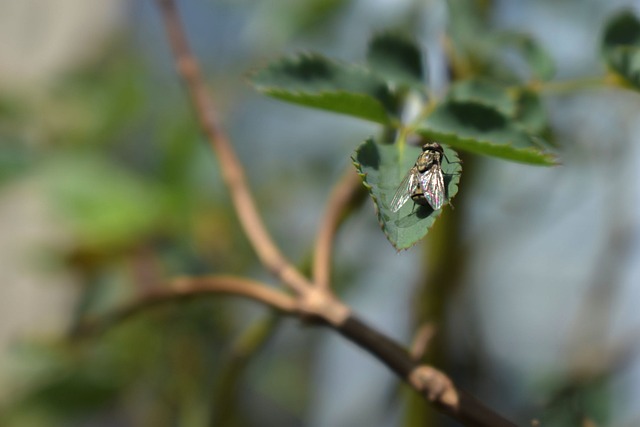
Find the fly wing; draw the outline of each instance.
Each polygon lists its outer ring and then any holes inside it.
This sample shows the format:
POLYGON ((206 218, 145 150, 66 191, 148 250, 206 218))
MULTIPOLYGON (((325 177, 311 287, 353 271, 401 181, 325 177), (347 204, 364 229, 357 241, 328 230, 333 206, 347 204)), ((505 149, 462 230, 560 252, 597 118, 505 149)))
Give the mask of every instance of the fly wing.
POLYGON ((443 206, 446 197, 445 194, 444 178, 440 165, 436 163, 430 169, 420 176, 420 184, 425 198, 429 204, 434 210, 438 210, 443 206))
POLYGON ((398 211, 410 198, 413 193, 417 188, 419 184, 418 174, 416 168, 412 167, 407 174, 403 179, 396 191, 391 202, 390 207, 393 213, 398 211))

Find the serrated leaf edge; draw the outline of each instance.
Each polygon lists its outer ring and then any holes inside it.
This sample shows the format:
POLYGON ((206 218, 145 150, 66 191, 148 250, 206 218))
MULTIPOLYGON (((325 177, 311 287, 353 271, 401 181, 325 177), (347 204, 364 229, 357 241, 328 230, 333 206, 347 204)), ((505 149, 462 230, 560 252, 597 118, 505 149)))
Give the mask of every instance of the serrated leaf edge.
MULTIPOLYGON (((483 155, 506 159, 526 164, 546 166, 554 166, 559 164, 556 156, 551 153, 545 153, 533 147, 527 148, 515 148, 512 143, 503 143, 497 144, 486 140, 470 137, 462 137, 454 133, 436 131, 426 128, 420 128, 415 131, 420 134, 461 150, 483 155), (462 145, 458 145, 458 140, 463 144, 468 144, 472 147, 475 145, 481 145, 493 148, 499 148, 506 147, 511 151, 520 154, 531 155, 534 157, 529 157, 531 161, 524 160, 520 158, 493 154, 480 150, 475 150, 462 145)), ((529 134, 527 138, 532 138, 529 134)))
MULTIPOLYGON (((340 89, 336 90, 305 91, 301 90, 292 90, 276 85, 262 84, 256 81, 255 77, 260 73, 273 67, 277 64, 284 62, 297 63, 304 59, 319 59, 335 66, 362 73, 363 77, 371 77, 380 83, 389 87, 390 83, 388 80, 365 65, 345 62, 332 59, 320 54, 312 52, 303 52, 295 54, 282 56, 271 61, 264 66, 257 68, 248 74, 248 78, 249 84, 253 86, 256 90, 269 96, 283 100, 284 95, 294 97, 303 97, 307 96, 318 97, 329 95, 358 95, 365 99, 373 101, 380 109, 384 116, 385 120, 376 120, 372 118, 359 115, 351 117, 357 117, 377 123, 385 125, 393 124, 394 120, 390 112, 388 112, 383 103, 369 93, 360 91, 353 91, 340 89)), ((328 111, 338 112, 334 110, 319 108, 328 111)), ((318 108, 313 106, 306 106, 309 108, 318 108)), ((347 115, 351 114, 341 113, 347 115)))
MULTIPOLYGON (((377 74, 366 65, 336 60, 315 52, 301 52, 282 56, 281 56, 268 62, 267 65, 259 67, 249 73, 248 78, 250 84, 260 91, 262 87, 278 87, 271 85, 263 85, 255 82, 255 76, 281 62, 288 62, 293 63, 298 62, 302 59, 319 59, 336 66, 356 71, 361 72, 366 76, 371 76, 383 83, 388 84, 388 82, 379 75, 377 74)), ((362 93, 360 92, 348 92, 351 93, 362 93)))
MULTIPOLYGON (((499 108, 494 104, 490 104, 484 99, 476 96, 462 97, 458 97, 450 92, 447 93, 446 99, 452 102, 478 104, 486 108, 491 109, 508 118, 515 118, 518 111, 517 105, 518 99, 509 89, 500 84, 487 79, 475 79, 476 81, 484 84, 493 85, 497 89, 504 91, 506 95, 513 103, 513 107, 507 111, 503 108, 499 108)), ((472 81, 474 79, 469 79, 465 81, 472 81)), ((463 83, 464 81, 460 81, 459 83, 463 83)))
POLYGON ((302 98, 307 97, 320 98, 324 96, 357 96, 364 100, 368 100, 374 102, 379 108, 382 115, 381 120, 375 119, 369 116, 349 114, 341 111, 327 108, 322 108, 311 105, 306 105, 302 103, 296 103, 309 108, 313 108, 359 118, 384 125, 388 125, 393 123, 393 119, 382 103, 378 100, 368 94, 361 92, 354 92, 341 90, 333 91, 304 92, 300 91, 295 91, 280 89, 264 89, 255 87, 258 91, 274 98, 290 102, 286 98, 302 98))

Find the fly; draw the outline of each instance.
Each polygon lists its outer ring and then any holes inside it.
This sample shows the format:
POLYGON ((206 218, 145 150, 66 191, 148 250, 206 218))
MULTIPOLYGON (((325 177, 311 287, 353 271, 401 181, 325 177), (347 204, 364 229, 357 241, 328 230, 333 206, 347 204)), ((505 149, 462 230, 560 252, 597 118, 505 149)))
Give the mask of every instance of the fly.
POLYGON ((390 205, 392 212, 397 212, 410 199, 415 203, 419 205, 429 205, 433 210, 437 210, 441 208, 446 201, 444 179, 441 164, 444 153, 442 146, 436 142, 427 143, 422 146, 422 152, 399 186, 394 195, 390 205))

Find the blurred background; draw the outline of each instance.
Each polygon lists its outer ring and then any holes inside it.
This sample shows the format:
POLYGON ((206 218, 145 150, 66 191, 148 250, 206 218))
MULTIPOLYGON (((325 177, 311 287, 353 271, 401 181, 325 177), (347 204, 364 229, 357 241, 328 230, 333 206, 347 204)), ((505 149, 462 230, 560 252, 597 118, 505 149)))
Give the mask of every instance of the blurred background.
MULTIPOLYGON (((257 304, 230 298, 207 298, 158 306, 99 335, 76 340, 68 338, 81 319, 104 315, 132 300, 139 293, 173 276, 225 273, 246 275, 269 281, 240 230, 214 158, 197 129, 183 89, 176 76, 159 15, 152 0, 0 0, 0 410, 0 426, 452 426, 456 424, 431 411, 370 356, 335 334, 276 317, 257 304)), ((640 426, 640 318, 636 306, 640 298, 640 95, 626 90, 592 89, 545 94, 544 102, 563 165, 549 169, 468 156, 454 210, 447 209, 424 243, 398 255, 379 230, 370 199, 347 220, 336 242, 335 284, 339 293, 369 323, 407 344, 420 324, 432 321, 438 333, 425 357, 486 403, 523 426, 538 418, 544 426, 640 426)), ((609 15, 627 6, 640 13, 640 2, 632 0, 400 0, 271 0, 267 1, 183 0, 177 2, 224 122, 247 172, 264 218, 286 254, 305 266, 326 198, 361 141, 380 131, 375 125, 337 115, 305 109, 262 97, 247 85, 246 75, 269 60, 291 52, 315 51, 346 61, 363 62, 368 39, 375 31, 402 28, 424 46, 432 89, 441 94, 448 83, 441 41, 444 31, 483 34, 505 29, 530 32, 555 59, 558 80, 600 76, 605 71, 598 53, 603 25, 609 15)))

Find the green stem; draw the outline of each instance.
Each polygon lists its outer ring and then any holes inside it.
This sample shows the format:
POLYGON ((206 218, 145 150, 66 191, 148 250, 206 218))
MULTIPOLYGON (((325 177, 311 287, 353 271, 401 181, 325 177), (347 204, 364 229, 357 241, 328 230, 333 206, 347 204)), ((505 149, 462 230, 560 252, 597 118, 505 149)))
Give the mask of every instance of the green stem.
POLYGON ((604 76, 563 80, 546 82, 535 82, 529 85, 531 89, 537 92, 542 93, 560 94, 570 92, 589 90, 599 88, 616 86, 618 85, 617 80, 614 75, 608 74, 604 76))
POLYGON ((252 359, 256 356, 274 334, 281 317, 278 313, 273 312, 253 322, 236 340, 233 345, 221 379, 214 391, 212 416, 209 425, 218 427, 232 424, 234 415, 238 413, 236 409, 237 390, 248 365, 252 359))

